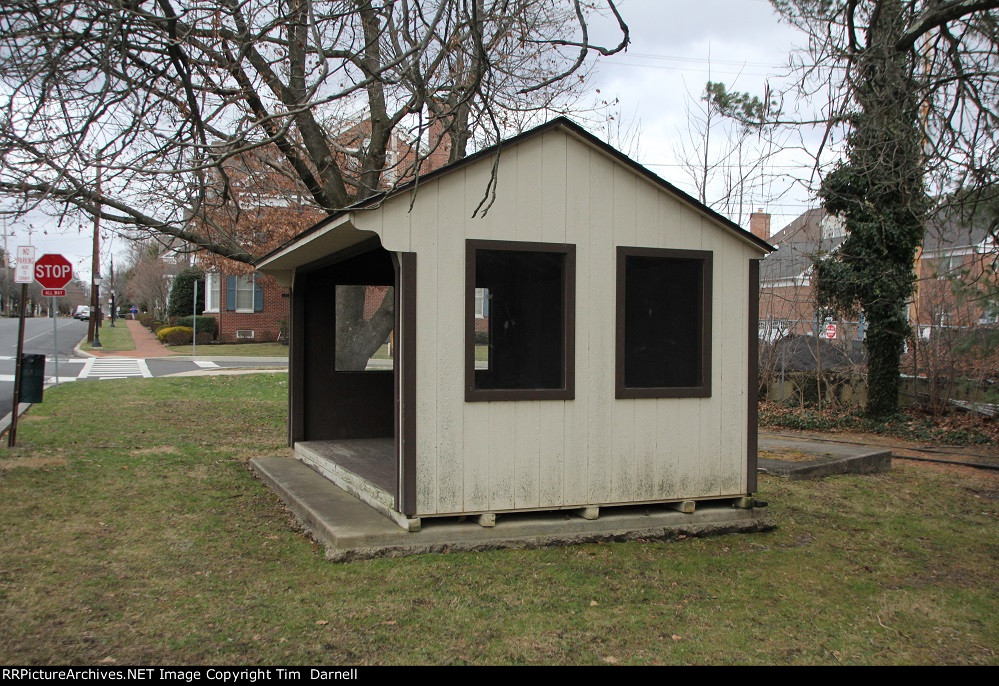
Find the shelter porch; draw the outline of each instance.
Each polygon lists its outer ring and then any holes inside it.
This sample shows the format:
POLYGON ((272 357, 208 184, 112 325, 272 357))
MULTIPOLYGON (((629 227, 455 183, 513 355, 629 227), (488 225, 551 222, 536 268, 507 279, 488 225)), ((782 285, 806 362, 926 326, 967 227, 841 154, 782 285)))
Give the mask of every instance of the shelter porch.
POLYGON ((417 531, 420 527, 420 520, 400 514, 396 505, 396 496, 398 492, 398 454, 394 438, 367 438, 361 439, 313 440, 295 442, 295 457, 344 490, 358 498, 409 531, 417 531))

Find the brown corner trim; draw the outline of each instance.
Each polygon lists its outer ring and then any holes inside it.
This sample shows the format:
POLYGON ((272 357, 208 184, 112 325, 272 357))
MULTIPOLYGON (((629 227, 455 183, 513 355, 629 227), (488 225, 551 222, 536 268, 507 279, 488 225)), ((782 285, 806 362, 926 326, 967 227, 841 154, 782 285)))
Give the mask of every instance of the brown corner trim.
POLYGON ((399 253, 400 287, 397 291, 398 302, 401 306, 399 321, 401 325, 401 357, 401 429, 399 495, 399 511, 408 516, 413 517, 417 510, 417 494, 416 471, 417 466, 416 443, 416 415, 417 387, 416 362, 417 290, 416 252, 399 253))
POLYGON ((758 485, 758 401, 759 379, 758 371, 759 357, 759 336, 760 260, 754 259, 749 261, 748 306, 748 334, 747 441, 747 494, 757 493, 758 485))
POLYGON ((304 400, 305 387, 304 376, 304 332, 306 288, 303 275, 296 273, 293 282, 293 286, 290 291, 291 298, 289 334, 289 416, 288 435, 289 447, 294 447, 295 442, 305 438, 304 419, 305 415, 304 400))

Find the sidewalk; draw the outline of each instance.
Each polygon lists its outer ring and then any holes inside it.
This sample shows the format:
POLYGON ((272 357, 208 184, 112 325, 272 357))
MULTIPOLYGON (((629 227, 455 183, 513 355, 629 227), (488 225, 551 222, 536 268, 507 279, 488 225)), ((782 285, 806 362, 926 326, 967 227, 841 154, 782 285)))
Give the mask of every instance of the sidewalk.
MULTIPOLYGON (((281 367, 288 367, 288 357, 272 357, 217 355, 211 354, 211 345, 197 347, 200 353, 204 347, 205 353, 194 356, 179 354, 160 342, 154 334, 137 320, 119 320, 118 326, 124 321, 128 328, 135 346, 135 350, 110 352, 100 350, 78 351, 82 354, 100 358, 117 357, 146 359, 151 358, 170 358, 174 361, 208 361, 245 363, 255 365, 271 365, 281 367)), ((185 375, 193 375, 217 373, 224 373, 219 370, 207 369, 181 373, 185 375)))
POLYGON ((154 334, 137 320, 119 319, 118 323, 124 321, 128 328, 136 348, 130 351, 105 352, 98 350, 90 350, 90 354, 96 357, 160 358, 175 355, 167 347, 158 340, 154 334))

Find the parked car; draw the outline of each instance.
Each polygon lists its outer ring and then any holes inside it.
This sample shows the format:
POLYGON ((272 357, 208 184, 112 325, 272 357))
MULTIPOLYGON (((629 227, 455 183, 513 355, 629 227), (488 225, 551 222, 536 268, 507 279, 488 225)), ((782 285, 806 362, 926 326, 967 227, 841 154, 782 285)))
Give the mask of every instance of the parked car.
POLYGON ((90 306, 78 306, 75 313, 73 314, 73 318, 83 321, 89 320, 90 316, 90 306))

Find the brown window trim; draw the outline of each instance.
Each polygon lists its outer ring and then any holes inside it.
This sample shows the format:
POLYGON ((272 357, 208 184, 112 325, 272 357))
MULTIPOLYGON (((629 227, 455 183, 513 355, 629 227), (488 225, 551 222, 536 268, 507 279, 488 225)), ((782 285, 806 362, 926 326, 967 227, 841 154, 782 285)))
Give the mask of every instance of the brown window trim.
POLYGON ((617 250, 616 303, 615 382, 615 399, 644 398, 702 398, 711 396, 712 268, 713 255, 712 251, 648 248, 619 246, 617 250), (701 360, 702 382, 700 386, 677 387, 625 387, 625 276, 626 260, 627 256, 656 257, 702 261, 702 297, 701 360))
POLYGON ((465 341, 465 402, 476 402, 531 400, 574 400, 575 326, 575 298, 576 280, 574 244, 468 239, 466 243, 465 341), (475 384, 475 334, 474 330, 475 290, 475 253, 479 249, 513 251, 559 253, 565 254, 563 343, 564 359, 563 375, 564 387, 555 389, 476 389, 475 384))

